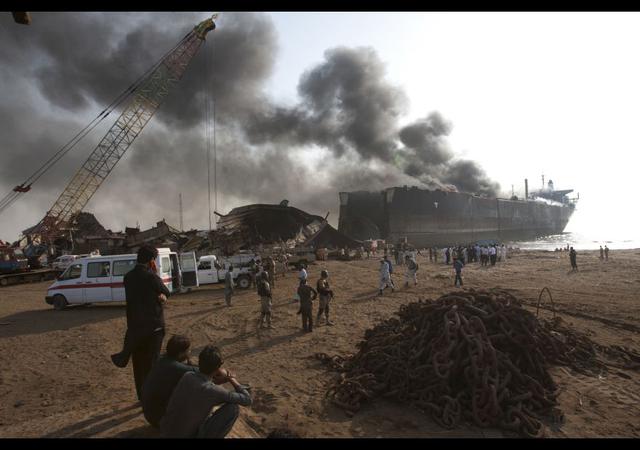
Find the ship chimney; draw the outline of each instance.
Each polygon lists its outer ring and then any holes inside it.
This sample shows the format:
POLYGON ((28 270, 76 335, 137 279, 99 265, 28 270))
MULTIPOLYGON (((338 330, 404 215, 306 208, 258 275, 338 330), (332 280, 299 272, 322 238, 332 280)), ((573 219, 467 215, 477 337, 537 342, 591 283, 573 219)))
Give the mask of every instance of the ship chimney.
POLYGON ((525 200, 528 200, 528 181, 529 180, 525 179, 525 200))

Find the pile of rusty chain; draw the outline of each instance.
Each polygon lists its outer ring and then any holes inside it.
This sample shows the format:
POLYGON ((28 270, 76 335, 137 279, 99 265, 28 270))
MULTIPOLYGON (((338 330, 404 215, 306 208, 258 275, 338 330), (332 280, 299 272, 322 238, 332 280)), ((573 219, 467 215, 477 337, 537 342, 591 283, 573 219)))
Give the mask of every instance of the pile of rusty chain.
POLYGON ((327 397, 349 415, 355 414, 364 402, 375 397, 388 397, 414 406, 430 414, 442 427, 453 428, 465 420, 482 427, 499 427, 516 431, 528 437, 542 437, 544 430, 541 419, 552 416, 556 405, 557 387, 547 370, 550 365, 558 364, 581 367, 576 363, 592 360, 594 355, 586 346, 572 347, 569 339, 552 333, 553 323, 543 324, 531 313, 522 308, 521 304, 510 292, 494 289, 461 291, 445 295, 432 302, 421 301, 401 306, 398 316, 390 319, 365 332, 365 338, 358 346, 359 351, 346 360, 337 360, 324 354, 315 354, 318 358, 332 364, 333 369, 341 372, 340 379, 327 392, 327 397))

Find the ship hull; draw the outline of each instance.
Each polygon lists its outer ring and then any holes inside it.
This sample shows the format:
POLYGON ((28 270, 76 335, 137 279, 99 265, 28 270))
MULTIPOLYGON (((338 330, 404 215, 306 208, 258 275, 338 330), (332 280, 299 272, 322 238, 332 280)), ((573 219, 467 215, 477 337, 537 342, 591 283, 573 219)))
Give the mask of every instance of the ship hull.
POLYGON ((515 200, 479 197, 464 193, 425 190, 414 188, 391 188, 381 192, 363 192, 341 193, 339 230, 356 239, 385 239, 393 244, 404 237, 413 245, 420 247, 468 243, 483 240, 499 241, 529 239, 563 232, 574 210, 573 205, 555 205, 532 201, 515 200))

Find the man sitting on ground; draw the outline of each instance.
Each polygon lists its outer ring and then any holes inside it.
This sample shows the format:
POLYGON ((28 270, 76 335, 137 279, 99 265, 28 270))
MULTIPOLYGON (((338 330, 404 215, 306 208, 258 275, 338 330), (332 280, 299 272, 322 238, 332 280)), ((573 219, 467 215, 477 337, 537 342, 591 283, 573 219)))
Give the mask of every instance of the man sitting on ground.
POLYGON ((190 345, 190 341, 186 336, 178 335, 173 335, 167 344, 166 353, 155 363, 145 381, 142 390, 142 407, 145 418, 152 426, 158 428, 161 419, 165 412, 172 393, 174 389, 182 377, 186 372, 196 372, 199 368, 188 364, 190 345))
POLYGON ((239 409, 238 405, 247 406, 251 405, 252 401, 250 394, 236 379, 229 371, 221 367, 223 363, 219 348, 209 345, 201 351, 199 358, 199 372, 189 372, 184 374, 172 394, 167 410, 160 423, 160 428, 164 436, 175 438, 224 438, 232 428, 239 415, 239 409), (235 389, 234 393, 218 385, 230 382, 235 389), (223 405, 213 412, 212 408, 219 405, 223 405))

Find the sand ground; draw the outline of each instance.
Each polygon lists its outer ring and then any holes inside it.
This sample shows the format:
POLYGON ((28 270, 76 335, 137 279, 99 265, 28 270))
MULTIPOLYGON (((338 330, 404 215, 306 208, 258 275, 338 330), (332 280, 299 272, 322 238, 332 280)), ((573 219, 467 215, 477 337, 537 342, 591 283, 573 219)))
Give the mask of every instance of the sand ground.
MULTIPOLYGON (((311 356, 317 352, 345 355, 354 352, 366 329, 396 312, 400 305, 422 298, 434 298, 454 289, 452 267, 420 258, 419 284, 377 297, 378 259, 345 262, 331 261, 310 265, 309 276, 314 285, 322 268, 327 267, 336 296, 330 308, 335 326, 318 326, 309 334, 302 333, 296 304, 291 301, 298 282, 294 271, 277 280, 274 292, 274 330, 258 329, 259 299, 253 290, 237 291, 231 307, 225 307, 221 285, 207 285, 191 293, 172 297, 166 307, 167 337, 175 333, 186 334, 192 339, 194 356, 209 342, 222 347, 226 366, 236 372, 241 382, 253 385, 254 405, 244 409, 232 436, 259 437, 283 425, 307 437, 502 437, 502 431, 465 427, 452 430, 442 429, 421 413, 391 401, 378 400, 366 406, 352 419, 323 399, 334 376, 311 356)), ((131 365, 121 370, 112 365, 108 355, 119 350, 126 324, 124 304, 98 304, 55 311, 43 301, 49 282, 0 287, 0 437, 98 437, 157 436, 146 423, 136 402, 131 365)), ((601 263, 596 252, 580 252, 578 257, 579 273, 570 273, 566 254, 536 251, 512 253, 508 261, 488 269, 472 263, 462 272, 466 288, 500 287, 510 289, 524 301, 534 304, 542 287, 548 286, 562 318, 576 328, 587 332, 595 342, 640 350, 640 250, 612 251, 610 260, 601 263)), ((563 368, 553 368, 552 373, 561 387, 560 406, 565 415, 565 425, 546 434, 557 437, 640 437, 640 372, 615 367, 597 377, 580 375, 563 368)), ((402 268, 396 268, 394 277, 398 285, 402 283, 402 268)))

